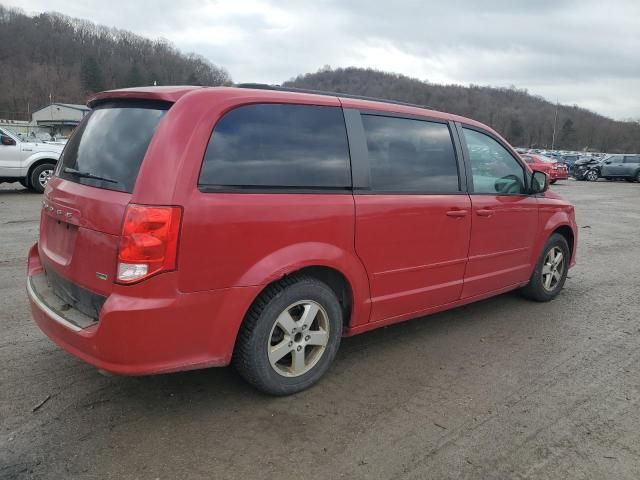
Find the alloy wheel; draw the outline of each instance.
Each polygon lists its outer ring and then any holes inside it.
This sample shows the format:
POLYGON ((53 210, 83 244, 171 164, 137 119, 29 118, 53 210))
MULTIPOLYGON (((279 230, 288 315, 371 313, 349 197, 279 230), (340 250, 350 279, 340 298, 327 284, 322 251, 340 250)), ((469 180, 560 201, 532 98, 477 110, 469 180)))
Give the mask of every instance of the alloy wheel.
POLYGON ((547 254, 544 261, 542 271, 542 283, 545 290, 549 291, 553 291, 557 286, 561 280, 564 273, 565 263, 564 253, 560 247, 554 246, 547 254))
POLYGON ((269 361, 273 369, 279 374, 286 377, 298 377, 310 371, 318 362, 326 350, 329 339, 329 318, 324 308, 317 302, 310 300, 301 300, 287 307, 277 318, 271 330, 267 347, 269 361))
POLYGON ((594 170, 589 170, 586 175, 588 181, 595 181, 598 179, 598 175, 596 171, 594 170))
POLYGON ((46 169, 41 172, 38 177, 38 181, 40 185, 41 185, 43 189, 45 188, 50 178, 52 177, 53 173, 53 169, 46 169))

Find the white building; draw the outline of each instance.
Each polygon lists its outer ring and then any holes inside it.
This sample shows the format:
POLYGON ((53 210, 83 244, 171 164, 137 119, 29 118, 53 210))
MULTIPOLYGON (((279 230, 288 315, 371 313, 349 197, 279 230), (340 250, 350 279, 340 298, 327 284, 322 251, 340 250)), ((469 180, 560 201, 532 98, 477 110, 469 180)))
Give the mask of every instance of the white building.
POLYGON ((90 110, 87 106, 73 104, 53 103, 32 113, 32 120, 31 124, 34 126, 49 128, 51 135, 68 137, 73 130, 90 110))

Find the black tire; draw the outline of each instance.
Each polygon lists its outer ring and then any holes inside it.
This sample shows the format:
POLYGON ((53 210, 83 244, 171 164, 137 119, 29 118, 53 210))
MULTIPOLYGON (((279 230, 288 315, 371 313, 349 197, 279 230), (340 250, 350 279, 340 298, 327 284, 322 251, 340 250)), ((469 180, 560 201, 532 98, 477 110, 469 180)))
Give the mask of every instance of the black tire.
POLYGON ((547 302, 554 299, 562 289, 566 280, 570 261, 570 251, 568 243, 564 236, 556 233, 551 236, 546 243, 536 264, 536 267, 527 285, 521 289, 521 293, 526 297, 532 300, 540 302, 547 302), (562 252, 564 260, 560 274, 560 278, 554 286, 550 289, 544 287, 543 268, 548 255, 554 248, 559 248, 562 252))
POLYGON ((51 163, 44 163, 39 165, 33 169, 29 177, 29 188, 34 191, 38 193, 43 193, 46 186, 46 181, 43 185, 42 181, 42 176, 48 172, 52 175, 55 168, 55 164, 51 163))
POLYGON ((635 177, 628 177, 630 178, 625 178, 625 179, 627 182, 632 183, 636 181, 635 177))
POLYGON ((23 187, 29 189, 30 187, 27 179, 25 178, 21 179, 20 178, 19 182, 23 187))
POLYGON ((550 180, 550 184, 555 184, 557 181, 557 179, 552 179, 554 180, 550 180))
MULTIPOLYGON (((285 278, 268 287, 253 304, 246 316, 238 334, 233 359, 233 364, 242 377, 255 388, 272 395, 288 395, 307 389, 318 381, 326 372, 334 359, 340 345, 343 322, 343 313, 336 294, 328 285, 312 277, 299 275, 285 278), (328 339, 325 347, 313 366, 307 371, 297 376, 284 376, 276 370, 279 365, 272 366, 269 357, 268 350, 274 338, 277 318, 287 309, 301 301, 310 301, 320 305, 326 314, 328 325, 328 339)), ((293 349, 290 354, 293 369, 293 349)), ((307 353, 307 347, 303 347, 303 355, 307 353)), ((283 343, 287 338, 291 341, 292 337, 284 337, 283 343)), ((283 359, 288 359, 286 354, 283 359)))
POLYGON ((639 183, 640 183, 640 169, 637 173, 636 171, 635 181, 639 183))

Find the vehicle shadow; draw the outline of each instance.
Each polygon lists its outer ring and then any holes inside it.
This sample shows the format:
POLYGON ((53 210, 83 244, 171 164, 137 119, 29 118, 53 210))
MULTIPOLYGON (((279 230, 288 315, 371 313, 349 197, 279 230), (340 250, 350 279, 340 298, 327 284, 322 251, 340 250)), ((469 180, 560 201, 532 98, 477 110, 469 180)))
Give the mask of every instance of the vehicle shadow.
POLYGON ((19 187, 11 188, 0 188, 0 196, 5 195, 13 194, 14 195, 18 194, 19 195, 33 195, 33 196, 41 194, 39 194, 21 186, 17 186, 19 187))

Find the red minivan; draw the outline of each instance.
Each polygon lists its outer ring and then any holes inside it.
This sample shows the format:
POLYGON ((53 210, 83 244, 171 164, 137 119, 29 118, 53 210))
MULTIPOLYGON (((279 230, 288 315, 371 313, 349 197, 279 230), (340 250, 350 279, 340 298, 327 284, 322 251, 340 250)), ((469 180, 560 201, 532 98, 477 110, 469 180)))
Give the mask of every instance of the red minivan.
POLYGON ((520 288, 527 297, 544 302, 557 296, 575 259, 577 233, 573 205, 549 189, 546 174, 530 170, 504 139, 488 127, 470 119, 403 104, 331 94, 255 86, 247 87, 149 87, 102 92, 89 100, 90 111, 69 141, 43 196, 39 241, 29 251, 27 289, 34 318, 41 329, 63 349, 100 369, 117 374, 142 375, 234 364, 242 376, 257 388, 272 394, 289 394, 310 387, 328 370, 343 337, 458 306, 520 288))

